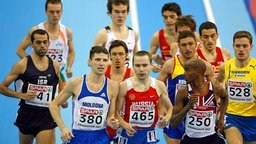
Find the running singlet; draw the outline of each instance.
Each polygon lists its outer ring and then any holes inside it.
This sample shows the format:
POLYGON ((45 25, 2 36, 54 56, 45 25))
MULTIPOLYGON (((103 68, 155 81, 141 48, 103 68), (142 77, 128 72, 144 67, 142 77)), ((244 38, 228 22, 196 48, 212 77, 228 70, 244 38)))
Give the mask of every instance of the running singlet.
POLYGON ((107 89, 108 89, 108 78, 105 77, 104 84, 104 85, 101 90, 97 92, 93 92, 88 89, 86 81, 86 75, 84 75, 84 77, 80 94, 79 94, 75 100, 73 100, 73 117, 72 128, 75 130, 101 130, 106 128, 106 120, 110 103, 110 102, 107 89))
MULTIPOLYGON (((130 77, 131 68, 128 68, 127 66, 125 74, 122 81, 123 81, 128 78, 130 77)), ((105 72, 105 76, 109 78, 110 79, 111 79, 110 70, 111 72, 111 67, 110 64, 107 68, 107 71, 105 72)))
POLYGON ((126 94, 125 100, 124 111, 124 120, 128 123, 135 126, 135 128, 144 128, 155 127, 156 124, 158 120, 158 101, 159 97, 156 91, 156 84, 155 79, 151 77, 151 82, 150 86, 148 90, 144 92, 138 92, 134 89, 130 78, 126 79, 127 86, 128 90, 126 94))
MULTIPOLYGON (((129 67, 130 69, 132 66, 132 59, 134 51, 136 41, 135 38, 135 33, 132 28, 128 27, 129 31, 128 38, 125 40, 123 40, 126 44, 128 48, 128 57, 125 63, 125 65, 129 67)), ((105 28, 107 32, 108 38, 107 42, 106 43, 105 47, 109 52, 109 48, 110 46, 112 41, 117 40, 116 36, 115 35, 111 30, 109 26, 106 26, 105 28)))
MULTIPOLYGON (((216 79, 217 77, 217 76, 219 72, 219 68, 222 63, 224 63, 224 60, 223 55, 221 49, 222 48, 216 47, 216 58, 214 62, 210 62, 213 67, 214 71, 214 75, 216 79)), ((202 58, 203 60, 208 61, 204 56, 202 53, 201 49, 197 49, 197 52, 198 56, 202 58)))
MULTIPOLYGON (((111 140, 113 139, 116 133, 117 129, 112 129, 111 127, 107 127, 107 129, 109 136, 111 140)), ((123 81, 128 78, 130 77, 131 68, 126 67, 126 71, 124 76, 122 80, 123 81)), ((110 79, 111 79, 110 70, 111 72, 111 66, 110 64, 107 68, 107 71, 105 72, 105 76, 110 79)), ((121 113, 122 116, 123 114, 123 108, 120 113, 121 113)))
MULTIPOLYGON (((200 95, 198 98, 198 102, 195 102, 193 108, 190 108, 186 115, 185 124, 185 131, 188 136, 192 138, 199 138, 209 136, 214 134, 215 133, 215 129, 216 117, 217 107, 216 100, 214 96, 213 86, 211 82, 208 82, 208 85, 209 89, 208 94, 204 95, 205 96, 200 95)), ((188 84, 188 96, 185 101, 186 104, 190 100, 190 95, 194 93, 194 92, 190 84, 188 84)))
POLYGON ((174 59, 174 67, 173 71, 169 77, 167 78, 166 82, 169 98, 174 106, 175 100, 175 99, 178 89, 180 89, 182 86, 186 86, 186 82, 184 78, 184 69, 182 64, 181 64, 179 59, 178 56, 175 56, 174 59))
POLYGON ((253 94, 255 97, 256 93, 256 86, 254 85, 256 82, 256 59, 252 58, 250 60, 249 64, 242 68, 237 68, 235 65, 235 58, 226 61, 225 64, 225 79, 227 90, 229 97, 228 105, 226 113, 241 116, 256 116, 256 105, 254 97, 253 99, 253 94))
MULTIPOLYGON (((60 63, 60 70, 62 70, 65 66, 67 62, 68 52, 69 51, 68 40, 67 36, 66 27, 64 25, 60 24, 60 30, 58 39, 54 40, 50 39, 50 45, 47 52, 47 55, 53 59, 60 63)), ((45 30, 44 24, 43 22, 38 25, 39 29, 41 29, 45 30)))
POLYGON ((21 99, 19 103, 20 107, 26 107, 36 109, 48 109, 48 106, 51 101, 57 96, 58 92, 58 85, 59 79, 56 74, 56 72, 54 68, 52 59, 48 57, 49 62, 49 66, 48 67, 45 71, 41 71, 37 69, 32 60, 31 56, 27 56, 28 61, 27 62, 27 67, 24 73, 18 76, 18 77, 15 81, 15 90, 19 92, 25 93, 29 91, 35 91, 37 92, 37 96, 32 100, 25 100, 21 99))
POLYGON ((171 48, 169 44, 167 42, 164 36, 164 29, 160 29, 162 30, 159 30, 159 47, 161 51, 162 57, 163 60, 166 61, 171 58, 172 58, 171 52, 171 48))

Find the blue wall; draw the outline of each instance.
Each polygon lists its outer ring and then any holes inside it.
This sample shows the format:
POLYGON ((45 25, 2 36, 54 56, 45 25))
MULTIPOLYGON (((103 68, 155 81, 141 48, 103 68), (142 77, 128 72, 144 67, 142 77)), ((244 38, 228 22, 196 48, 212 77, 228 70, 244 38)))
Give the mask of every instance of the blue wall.
MULTIPOLYGON (((33 25, 44 19, 44 4, 40 2, 32 0, 21 1, 9 0, 2 0, 0 7, 0 13, 1 21, 0 25, 1 29, 0 50, 0 62, 1 60, 0 67, 1 67, 0 74, 0 81, 2 81, 7 74, 8 74, 12 67, 19 59, 15 52, 18 45, 22 39, 33 25)), ((1 136, 0 143, 3 144, 14 144, 18 143, 18 130, 13 124, 16 116, 18 99, 4 97, 0 95, 1 106, 0 107, 0 125, 1 133, 0 138, 1 136)), ((13 88, 13 83, 10 87, 13 88)))
MULTIPOLYGON (((245 30, 249 31, 252 35, 254 39, 252 43, 256 44, 256 41, 255 32, 253 28, 253 25, 250 19, 250 15, 249 15, 245 5, 244 0, 235 0, 237 1, 231 0, 224 0, 226 1, 218 0, 210 0, 211 3, 217 27, 219 32, 222 45, 222 46, 231 50, 232 57, 234 57, 234 53, 232 47, 233 40, 233 36, 236 31, 245 30)), ((256 52, 255 48, 254 48, 251 53, 254 58, 256 56, 256 52)))

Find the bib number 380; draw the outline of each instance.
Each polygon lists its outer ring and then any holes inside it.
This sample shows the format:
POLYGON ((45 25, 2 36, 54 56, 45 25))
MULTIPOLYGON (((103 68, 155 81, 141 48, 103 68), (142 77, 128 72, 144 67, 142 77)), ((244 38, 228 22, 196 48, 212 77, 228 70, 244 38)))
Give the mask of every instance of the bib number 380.
POLYGON ((100 115, 95 116, 93 115, 89 115, 81 114, 80 120, 78 120, 82 123, 86 123, 91 124, 95 123, 96 124, 101 124, 102 122, 102 116, 100 115))

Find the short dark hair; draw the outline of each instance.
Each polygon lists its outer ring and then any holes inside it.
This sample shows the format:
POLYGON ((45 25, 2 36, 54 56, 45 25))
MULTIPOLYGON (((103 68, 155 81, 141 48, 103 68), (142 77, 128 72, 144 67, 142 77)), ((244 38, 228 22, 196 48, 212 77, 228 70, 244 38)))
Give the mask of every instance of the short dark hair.
POLYGON ((233 39, 233 44, 235 41, 235 39, 244 38, 248 38, 250 43, 251 44, 252 44, 253 38, 250 32, 246 31, 238 31, 234 34, 233 39))
POLYGON ((127 5, 127 12, 129 12, 130 6, 129 0, 108 0, 107 5, 108 13, 112 13, 113 8, 112 5, 119 5, 124 4, 122 5, 127 5))
POLYGON ((150 63, 151 65, 152 61, 151 54, 149 52, 142 50, 141 51, 137 51, 133 56, 132 64, 133 63, 134 65, 134 58, 137 56, 148 56, 150 63))
POLYGON ((62 7, 62 3, 61 0, 46 0, 45 7, 45 12, 47 10, 49 2, 51 4, 61 4, 61 8, 62 7))
POLYGON ((90 53, 89 58, 92 59, 95 53, 103 53, 109 56, 108 54, 109 54, 106 48, 102 46, 93 46, 90 51, 90 53))
POLYGON ((109 48, 109 54, 111 54, 111 50, 115 47, 122 46, 124 48, 126 55, 128 52, 128 48, 125 42, 121 40, 115 40, 111 42, 111 44, 109 48))
POLYGON ((195 70, 197 70, 200 74, 204 75, 206 71, 206 65, 204 61, 200 59, 196 58, 191 58, 193 59, 190 59, 186 62, 185 63, 184 67, 191 67, 195 70))
POLYGON ((45 30, 41 29, 38 29, 34 30, 31 34, 31 41, 33 44, 35 37, 34 36, 35 34, 44 35, 46 34, 47 36, 48 42, 49 40, 49 35, 45 30))
POLYGON ((196 42, 196 38, 193 32, 186 30, 181 32, 180 32, 178 36, 178 43, 180 43, 180 39, 187 38, 188 37, 192 37, 196 42))
POLYGON ((175 29, 177 33, 177 28, 180 26, 186 26, 190 28, 192 32, 196 31, 196 22, 192 17, 194 16, 190 15, 187 15, 183 16, 179 16, 176 21, 175 24, 175 29))
POLYGON ((205 22, 204 22, 200 25, 199 29, 199 33, 201 37, 202 35, 202 30, 205 29, 215 29, 217 34, 218 32, 217 27, 213 22, 207 21, 205 22))
POLYGON ((162 11, 161 11, 163 15, 164 10, 165 11, 173 11, 178 15, 176 16, 181 16, 182 14, 180 6, 178 4, 174 2, 170 3, 163 4, 165 5, 162 7, 162 11))

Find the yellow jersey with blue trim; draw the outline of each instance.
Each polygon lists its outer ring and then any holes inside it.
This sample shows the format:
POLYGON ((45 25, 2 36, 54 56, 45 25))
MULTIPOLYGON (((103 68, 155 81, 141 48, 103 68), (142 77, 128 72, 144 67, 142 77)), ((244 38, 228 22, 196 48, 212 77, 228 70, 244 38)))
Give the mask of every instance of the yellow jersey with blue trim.
POLYGON ((256 116, 256 104, 254 96, 256 95, 256 87, 253 85, 256 84, 256 76, 255 78, 256 72, 256 60, 255 58, 251 58, 249 64, 242 68, 239 68, 235 66, 236 59, 234 58, 225 62, 225 78, 226 86, 229 97, 228 107, 226 112, 229 114, 232 114, 240 116, 256 116))
POLYGON ((177 92, 181 87, 186 86, 186 82, 184 76, 184 68, 178 56, 175 56, 174 59, 174 66, 173 71, 167 79, 166 82, 168 93, 170 99, 173 105, 174 105, 176 97, 177 92))

